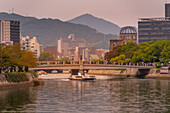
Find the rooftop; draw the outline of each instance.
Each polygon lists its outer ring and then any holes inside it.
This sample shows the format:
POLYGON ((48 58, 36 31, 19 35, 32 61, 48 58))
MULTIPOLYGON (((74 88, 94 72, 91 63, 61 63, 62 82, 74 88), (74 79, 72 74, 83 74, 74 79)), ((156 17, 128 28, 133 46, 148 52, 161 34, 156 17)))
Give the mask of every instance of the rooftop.
POLYGON ((73 40, 78 41, 83 41, 85 39, 81 38, 59 38, 62 40, 71 40, 69 41, 73 40))
POLYGON ((137 20, 142 21, 170 21, 170 17, 161 17, 157 18, 140 18, 137 20))
POLYGON ((127 26, 122 28, 121 27, 120 34, 130 34, 137 33, 136 28, 131 26, 127 26))

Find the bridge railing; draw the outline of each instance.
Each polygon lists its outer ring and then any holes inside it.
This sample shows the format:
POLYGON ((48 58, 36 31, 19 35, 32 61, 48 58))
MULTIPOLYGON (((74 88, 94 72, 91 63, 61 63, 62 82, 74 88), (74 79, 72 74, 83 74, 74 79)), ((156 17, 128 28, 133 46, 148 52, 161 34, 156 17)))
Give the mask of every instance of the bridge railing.
POLYGON ((106 65, 121 66, 155 66, 155 64, 153 63, 142 63, 144 62, 136 63, 122 63, 112 62, 114 63, 105 61, 103 62, 99 62, 85 61, 81 61, 77 62, 73 61, 37 61, 37 65, 40 66, 50 66, 65 65, 81 65, 79 64, 88 65, 106 65))

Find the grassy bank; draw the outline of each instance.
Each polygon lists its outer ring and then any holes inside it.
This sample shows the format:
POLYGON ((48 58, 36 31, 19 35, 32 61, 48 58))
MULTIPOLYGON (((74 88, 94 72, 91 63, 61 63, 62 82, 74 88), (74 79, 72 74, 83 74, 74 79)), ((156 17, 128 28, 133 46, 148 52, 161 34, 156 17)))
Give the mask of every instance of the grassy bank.
POLYGON ((1 77, 0 76, 0 81, 4 82, 2 81, 13 82, 18 82, 16 83, 22 82, 29 81, 29 77, 28 77, 27 73, 31 73, 33 76, 33 78, 37 78, 38 76, 36 72, 32 71, 28 72, 16 72, 6 73, 2 74, 5 76, 1 77))
POLYGON ((44 81, 43 79, 39 79, 37 73, 32 71, 28 72, 16 72, 6 73, 0 74, 0 90, 7 89, 20 88, 24 88, 29 86, 33 86, 44 85, 44 81))

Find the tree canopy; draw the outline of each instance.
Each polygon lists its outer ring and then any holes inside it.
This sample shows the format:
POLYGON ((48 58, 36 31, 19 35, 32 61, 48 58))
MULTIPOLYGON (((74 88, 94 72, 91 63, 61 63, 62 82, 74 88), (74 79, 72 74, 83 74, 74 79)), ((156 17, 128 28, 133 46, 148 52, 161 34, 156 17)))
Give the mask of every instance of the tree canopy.
POLYGON ((64 57, 59 60, 61 61, 69 61, 69 59, 65 57, 64 57))
POLYGON ((10 69, 12 72, 14 68, 14 71, 17 66, 19 69, 19 71, 23 71, 22 68, 23 67, 27 67, 27 69, 30 67, 35 67, 36 65, 36 59, 33 54, 32 52, 23 50, 21 49, 20 44, 8 45, 0 43, 0 54, 1 52, 0 57, 0 74, 2 69, 2 68, 9 69, 10 69))
POLYGON ((39 61, 50 61, 55 60, 55 59, 52 53, 50 52, 51 53, 46 52, 42 52, 44 53, 41 53, 39 59, 38 57, 39 61))
POLYGON ((112 52, 110 52, 106 53, 105 58, 107 61, 114 62, 134 62, 132 63, 141 62, 157 62, 162 61, 160 62, 168 63, 170 60, 170 40, 166 39, 168 40, 160 40, 147 42, 141 43, 138 45, 135 44, 131 41, 126 44, 122 45, 123 46, 118 46, 114 47, 112 52))

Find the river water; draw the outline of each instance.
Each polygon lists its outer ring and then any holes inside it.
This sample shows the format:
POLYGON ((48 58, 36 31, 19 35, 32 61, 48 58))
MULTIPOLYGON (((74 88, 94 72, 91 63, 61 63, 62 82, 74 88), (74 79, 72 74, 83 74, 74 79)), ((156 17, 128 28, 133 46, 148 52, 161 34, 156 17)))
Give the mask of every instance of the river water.
POLYGON ((45 85, 36 87, 27 87, 18 89, 4 90, 0 91, 0 112, 57 112, 62 113, 66 112, 71 113, 118 113, 132 112, 133 113, 140 112, 138 113, 147 112, 170 112, 170 80, 141 79, 102 79, 94 81, 88 81, 84 82, 78 81, 70 81, 66 79, 56 79, 54 80, 45 80, 45 85))

